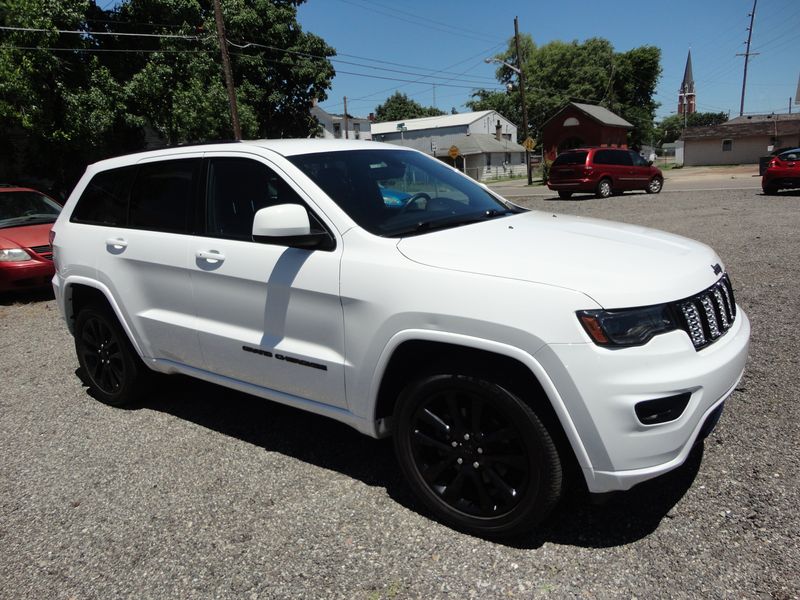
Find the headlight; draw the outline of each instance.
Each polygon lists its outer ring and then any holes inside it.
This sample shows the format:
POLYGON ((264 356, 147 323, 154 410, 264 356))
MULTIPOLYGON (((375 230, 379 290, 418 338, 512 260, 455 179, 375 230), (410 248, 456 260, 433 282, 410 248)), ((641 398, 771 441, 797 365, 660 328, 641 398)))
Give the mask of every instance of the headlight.
POLYGON ((0 262, 18 262, 22 261, 31 260, 31 258, 29 254, 23 250, 18 248, 13 248, 9 249, 0 249, 0 262))
POLYGON ((604 346, 637 346, 645 344, 655 335, 677 329, 677 324, 668 305, 657 305, 648 307, 614 310, 600 310, 578 311, 577 316, 587 332, 596 344, 604 346))

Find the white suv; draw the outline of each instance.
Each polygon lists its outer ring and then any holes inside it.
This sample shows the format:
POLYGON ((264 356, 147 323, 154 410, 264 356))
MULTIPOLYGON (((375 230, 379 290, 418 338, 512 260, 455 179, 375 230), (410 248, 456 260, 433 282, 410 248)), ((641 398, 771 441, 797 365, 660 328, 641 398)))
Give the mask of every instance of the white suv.
POLYGON ((393 435, 398 460, 413 491, 438 518, 458 528, 484 535, 503 535, 529 528, 545 517, 561 496, 567 468, 575 465, 592 493, 622 490, 679 466, 715 423, 745 366, 750 328, 719 257, 704 244, 650 229, 520 209, 448 166, 417 151, 372 142, 285 140, 180 147, 111 159, 89 166, 53 228, 56 272, 53 282, 60 309, 74 338, 80 366, 95 397, 117 406, 135 400, 148 370, 188 375, 334 418, 374 437, 393 435))

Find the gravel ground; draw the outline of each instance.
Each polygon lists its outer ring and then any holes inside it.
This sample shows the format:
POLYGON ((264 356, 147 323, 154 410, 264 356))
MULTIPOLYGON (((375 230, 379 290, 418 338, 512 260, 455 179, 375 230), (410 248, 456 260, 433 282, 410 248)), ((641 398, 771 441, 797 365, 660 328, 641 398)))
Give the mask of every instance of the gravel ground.
POLYGON ((332 421, 183 378, 170 378, 136 410, 112 409, 90 398, 78 380, 72 342, 51 299, 33 296, 0 299, 0 598, 508 598, 800 598, 800 531, 798 470, 798 344, 787 327, 798 313, 800 193, 767 198, 752 190, 725 191, 562 201, 535 197, 527 204, 546 211, 610 218, 664 229, 708 242, 720 253, 732 275, 738 299, 754 323, 751 354, 745 378, 729 402, 718 428, 683 468, 595 507, 580 495, 568 498, 541 530, 512 544, 499 544, 460 534, 429 519, 416 507, 398 473, 389 442, 372 440, 332 421))

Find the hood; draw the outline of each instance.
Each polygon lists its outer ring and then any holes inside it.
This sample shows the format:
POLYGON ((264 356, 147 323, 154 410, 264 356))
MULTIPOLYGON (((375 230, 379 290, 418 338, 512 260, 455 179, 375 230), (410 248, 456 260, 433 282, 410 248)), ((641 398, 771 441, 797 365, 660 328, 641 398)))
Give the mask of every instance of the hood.
POLYGON ((49 233, 55 223, 43 223, 41 224, 29 225, 5 228, 0 228, 0 248, 28 248, 47 245, 49 244, 49 233))
POLYGON ((398 244, 399 251, 410 260, 438 268, 527 281, 565 288, 585 293, 606 309, 643 306, 677 300, 698 293, 719 279, 712 266, 722 263, 713 250, 700 242, 653 229, 601 220, 531 211, 521 214, 402 239, 398 244))

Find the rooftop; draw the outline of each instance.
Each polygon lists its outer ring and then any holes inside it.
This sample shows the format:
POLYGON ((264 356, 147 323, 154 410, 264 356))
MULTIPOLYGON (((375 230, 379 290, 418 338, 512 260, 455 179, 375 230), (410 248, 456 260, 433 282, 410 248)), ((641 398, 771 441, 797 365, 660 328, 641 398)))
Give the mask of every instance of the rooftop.
POLYGON ((437 128, 469 125, 497 111, 489 110, 481 111, 471 112, 403 120, 377 123, 372 123, 371 128, 372 135, 398 132, 397 126, 402 123, 405 124, 406 131, 412 131, 437 128))

